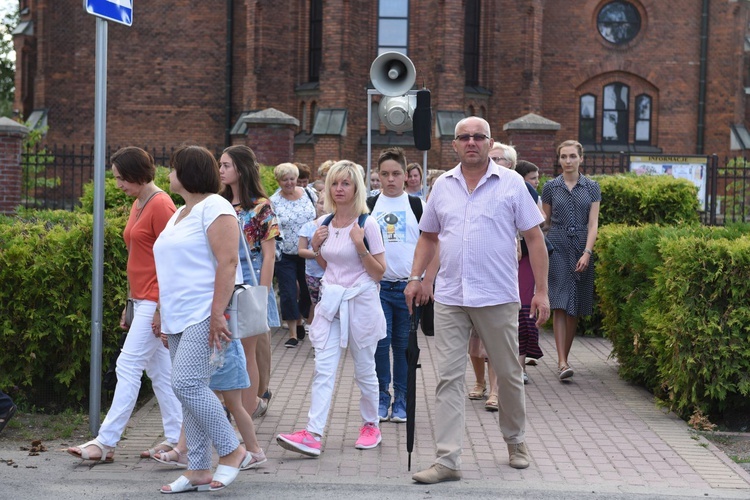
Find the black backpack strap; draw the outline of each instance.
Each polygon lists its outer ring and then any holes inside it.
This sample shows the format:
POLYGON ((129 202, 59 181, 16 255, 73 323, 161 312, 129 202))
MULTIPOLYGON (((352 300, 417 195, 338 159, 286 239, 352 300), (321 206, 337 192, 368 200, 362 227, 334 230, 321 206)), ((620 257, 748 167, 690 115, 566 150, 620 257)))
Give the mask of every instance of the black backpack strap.
POLYGON ((380 195, 380 193, 376 194, 367 198, 366 203, 370 211, 371 214, 373 211, 378 199, 380 195))
POLYGON ((420 222, 423 212, 422 200, 418 197, 412 195, 408 195, 408 198, 411 209, 415 216, 417 221, 420 222))
MULTIPOLYGON (((359 226, 363 228, 366 220, 369 214, 361 214, 358 218, 358 222, 359 226)), ((320 225, 329 226, 335 215, 336 214, 329 214, 320 225)), ((369 251, 369 245, 366 237, 365 236, 364 241, 367 250, 369 251)))
POLYGON ((314 208, 316 204, 316 203, 313 199, 312 195, 308 188, 306 187, 303 188, 303 189, 310 200, 313 206, 314 208))
MULTIPOLYGON (((360 227, 364 228, 365 222, 370 215, 368 214, 361 214, 358 219, 358 223, 360 227)), ((369 251, 370 247, 368 241, 366 237, 365 236, 363 240, 367 250, 369 251)))
POLYGON ((321 225, 327 226, 330 225, 330 224, 333 219, 335 214, 329 214, 324 220, 321 225))

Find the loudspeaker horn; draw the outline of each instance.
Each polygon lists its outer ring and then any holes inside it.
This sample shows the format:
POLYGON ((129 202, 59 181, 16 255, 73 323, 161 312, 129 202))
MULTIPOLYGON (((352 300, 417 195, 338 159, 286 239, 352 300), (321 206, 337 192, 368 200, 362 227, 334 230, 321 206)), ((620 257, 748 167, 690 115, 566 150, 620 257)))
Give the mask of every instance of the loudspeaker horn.
POLYGON ((398 132, 404 132, 412 129, 412 116, 416 102, 416 96, 410 95, 392 97, 383 97, 380 102, 378 108, 378 112, 380 119, 388 129, 398 132))
POLYGON ((401 96, 407 93, 413 87, 416 77, 416 72, 415 67, 411 60, 406 56, 398 52, 391 51, 381 54, 373 61, 370 71, 370 78, 376 90, 386 96, 401 96))

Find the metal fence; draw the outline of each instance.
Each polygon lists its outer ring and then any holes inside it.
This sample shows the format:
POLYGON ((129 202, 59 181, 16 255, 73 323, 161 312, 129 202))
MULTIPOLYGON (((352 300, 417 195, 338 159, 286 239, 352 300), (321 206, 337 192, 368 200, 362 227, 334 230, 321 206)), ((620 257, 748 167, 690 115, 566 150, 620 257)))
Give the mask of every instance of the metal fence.
MULTIPOLYGON (((79 199, 83 192, 83 186, 93 178, 94 153, 93 146, 53 146, 44 147, 38 146, 22 153, 23 178, 22 187, 22 205, 31 208, 71 210, 80 204, 79 199)), ((706 193, 703 203, 706 209, 700 213, 703 223, 709 225, 722 225, 732 222, 750 222, 750 159, 742 157, 725 157, 721 163, 716 155, 705 156, 706 193)), ((630 170, 630 154, 624 153, 587 154, 581 170, 587 175, 619 174, 630 170)), ((154 158, 157 165, 167 165, 175 147, 145 148, 154 158)), ((120 147, 108 147, 105 154, 107 158, 120 147)), ((561 172, 560 166, 556 161, 553 168, 557 175, 561 172)), ((212 149, 218 157, 222 148, 217 146, 212 149)))
MULTIPOLYGON (((699 160, 706 166, 702 173, 705 180, 705 194, 700 201, 704 208, 700 213, 702 222, 707 225, 724 225, 728 223, 743 222, 750 222, 750 159, 742 157, 724 157, 721 161, 717 155, 707 155, 699 160)), ((633 155, 626 153, 616 153, 612 154, 587 154, 581 170, 587 175, 614 174, 630 172, 631 156, 648 156, 647 154, 641 155, 633 155)), ((561 166, 555 161, 554 168, 556 175, 561 172, 561 166)))
MULTIPOLYGON (((72 210, 79 205, 84 185, 93 179, 94 165, 94 145, 78 146, 42 146, 38 145, 22 152, 22 205, 28 208, 72 210)), ((175 147, 166 147, 156 148, 142 147, 154 157, 155 164, 167 166, 175 147)), ((120 148, 111 146, 106 148, 105 157, 107 159, 120 148)), ((223 148, 214 146, 213 150, 217 158, 223 148)))

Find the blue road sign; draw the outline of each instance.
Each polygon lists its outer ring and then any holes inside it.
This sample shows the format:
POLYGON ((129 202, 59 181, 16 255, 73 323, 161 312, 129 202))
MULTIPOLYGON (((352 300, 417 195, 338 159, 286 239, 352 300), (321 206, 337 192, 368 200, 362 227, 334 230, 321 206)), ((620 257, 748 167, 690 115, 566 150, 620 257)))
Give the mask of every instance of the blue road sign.
POLYGON ((84 7, 87 13, 100 17, 104 19, 129 26, 132 26, 133 12, 133 0, 84 0, 84 7))

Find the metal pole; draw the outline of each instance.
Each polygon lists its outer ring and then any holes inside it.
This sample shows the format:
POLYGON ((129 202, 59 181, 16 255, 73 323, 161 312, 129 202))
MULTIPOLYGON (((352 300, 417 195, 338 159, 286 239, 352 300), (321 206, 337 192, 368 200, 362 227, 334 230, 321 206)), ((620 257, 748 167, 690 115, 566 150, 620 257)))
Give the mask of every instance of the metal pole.
POLYGON ((106 122, 107 31, 108 27, 106 20, 96 17, 95 110, 94 160, 93 254, 92 291, 90 376, 89 407, 90 432, 96 437, 100 426, 102 357, 103 261, 105 164, 106 122))
POLYGON ((368 196, 371 189, 371 184, 370 179, 372 159, 372 140, 371 135, 372 131, 371 127, 372 119, 372 101, 371 96, 380 94, 376 89, 368 89, 367 94, 367 127, 368 131, 367 136, 367 162, 366 183, 368 196))
POLYGON ((423 187, 422 191, 423 195, 425 198, 428 193, 427 189, 428 187, 428 183, 427 178, 428 178, 427 155, 427 150, 423 151, 423 187))

